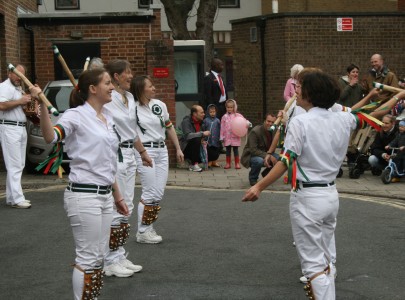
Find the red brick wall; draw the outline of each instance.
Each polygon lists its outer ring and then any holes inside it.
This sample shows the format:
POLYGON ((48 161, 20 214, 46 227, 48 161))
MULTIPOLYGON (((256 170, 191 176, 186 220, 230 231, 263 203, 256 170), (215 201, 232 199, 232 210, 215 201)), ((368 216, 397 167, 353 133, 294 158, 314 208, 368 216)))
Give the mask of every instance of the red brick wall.
POLYGON ((23 60, 27 54, 20 50, 20 46, 24 46, 27 40, 25 39, 26 33, 18 28, 17 23, 17 5, 27 10, 37 12, 37 8, 36 1, 30 0, 10 0, 8 1, 1 1, 0 6, 0 47, 0 70, 1 80, 5 79, 7 75, 7 71, 6 67, 8 62, 12 62, 16 63, 20 62, 27 64, 28 61, 23 60), (22 39, 18 40, 20 36, 22 39))
MULTIPOLYGON (((52 46, 52 40, 70 40, 70 34, 71 30, 83 32, 83 39, 100 39, 101 49, 101 57, 105 63, 112 59, 117 58, 127 59, 131 64, 134 74, 143 74, 146 72, 145 49, 145 44, 149 39, 149 24, 142 24, 105 24, 83 25, 38 26, 33 26, 35 34, 36 70, 38 79, 37 81, 40 86, 44 85, 50 80, 54 80, 54 64, 52 46)), ((154 32, 151 37, 158 38, 160 35, 154 32)))
MULTIPOLYGON (((157 92, 156 98, 164 102, 167 106, 171 121, 172 121, 175 126, 176 114, 175 108, 174 69, 174 49, 172 40, 152 40, 146 42, 146 60, 147 74, 151 76, 157 92), (168 68, 169 72, 169 76, 165 78, 153 78, 153 68, 168 68)), ((176 154, 175 149, 171 141, 167 140, 169 152, 169 159, 171 166, 175 166, 176 162, 176 154)))
MULTIPOLYGON (((27 52, 25 51, 27 48, 27 32, 17 26, 17 5, 25 9, 37 12, 36 1, 28 0, 9 0, 9 1, 0 1, 0 82, 7 78, 7 65, 9 62, 16 64, 20 62, 29 67, 29 60, 27 60, 27 52)), ((1 148, 0 149, 0 172, 5 170, 1 148)))
POLYGON ((405 11, 405 0, 398 0, 398 5, 397 3, 398 7, 398 11, 405 11))
MULTIPOLYGON (((365 76, 369 68, 369 61, 372 54, 379 53, 383 55, 386 63, 399 77, 403 77, 405 73, 405 64, 403 50, 405 46, 405 40, 401 38, 401 28, 405 28, 405 13, 393 13, 391 14, 361 14, 353 16, 354 28, 353 32, 337 32, 336 19, 339 15, 290 15, 269 15, 266 22, 265 40, 267 77, 265 79, 267 90, 266 94, 268 111, 276 111, 284 107, 283 92, 286 81, 289 77, 291 66, 298 63, 308 67, 313 66, 321 68, 337 78, 345 74, 345 67, 351 63, 355 63, 360 66, 361 77, 365 76)), ((234 45, 234 83, 240 111, 255 124, 259 123, 262 119, 257 119, 258 114, 263 116, 262 105, 261 63, 260 56, 260 33, 258 33, 259 41, 255 43, 249 43, 249 28, 257 25, 254 18, 238 23, 233 23, 232 37, 234 45)))

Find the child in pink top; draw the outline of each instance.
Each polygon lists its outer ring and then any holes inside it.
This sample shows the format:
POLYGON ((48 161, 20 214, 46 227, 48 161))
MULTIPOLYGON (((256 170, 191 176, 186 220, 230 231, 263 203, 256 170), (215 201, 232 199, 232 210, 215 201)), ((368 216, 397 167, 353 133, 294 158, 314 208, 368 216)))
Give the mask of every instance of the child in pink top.
MULTIPOLYGON (((228 169, 231 168, 231 151, 233 148, 235 163, 235 169, 240 169, 240 161, 239 157, 238 148, 241 144, 241 138, 232 132, 231 124, 233 119, 237 117, 243 117, 241 114, 237 113, 237 106, 236 101, 232 99, 228 99, 225 104, 226 112, 221 119, 220 139, 223 143, 226 148, 226 164, 224 169, 228 169)), ((251 122, 247 121, 247 127, 251 126, 251 122)))

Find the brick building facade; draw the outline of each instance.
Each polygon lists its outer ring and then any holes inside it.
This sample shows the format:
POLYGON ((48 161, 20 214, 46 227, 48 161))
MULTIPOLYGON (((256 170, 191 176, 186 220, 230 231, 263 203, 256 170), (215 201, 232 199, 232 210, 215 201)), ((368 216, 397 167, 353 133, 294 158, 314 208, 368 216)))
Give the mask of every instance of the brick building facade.
MULTIPOLYGON (((174 50, 172 40, 162 40, 160 25, 160 10, 155 10, 152 16, 132 13, 83 15, 77 14, 54 14, 50 15, 30 13, 17 15, 17 1, 12 1, 8 4, 0 4, 0 11, 3 23, 1 29, 1 74, 2 80, 7 78, 6 63, 10 62, 14 64, 20 62, 27 66, 27 77, 42 87, 49 81, 56 79, 55 68, 59 63, 54 57, 52 46, 54 44, 66 45, 73 44, 79 45, 76 51, 85 52, 85 45, 89 43, 98 43, 101 57, 105 63, 114 58, 126 59, 130 62, 135 76, 146 74, 153 76, 153 68, 158 67, 164 67, 169 69, 169 76, 165 78, 153 79, 158 93, 156 97, 166 103, 173 122, 175 121, 174 68, 173 62, 174 50), (83 44, 83 50, 79 47, 83 44)), ((36 1, 18 1, 19 6, 28 11, 35 11, 37 5, 31 5, 36 1), (32 6, 23 6, 25 2, 32 6)), ((169 144, 170 163, 175 163, 175 153, 173 145, 169 144)), ((90 54, 82 53, 85 57, 90 54)), ((67 54, 61 51, 61 55, 67 54)))
MULTIPOLYGON (((404 43, 400 38, 405 19, 403 13, 389 11, 405 11, 405 0, 391 1, 370 0, 356 1, 355 8, 353 1, 345 0, 335 2, 315 0, 279 0, 279 13, 232 21, 233 61, 235 95, 242 113, 255 124, 260 123, 265 111, 275 111, 283 107, 282 92, 292 64, 299 63, 308 66, 318 66, 337 77, 344 74, 346 65, 353 62, 359 65, 363 76, 367 70, 370 56, 377 52, 383 54, 389 67, 401 77, 405 74, 405 64, 401 58, 404 43), (343 17, 353 17, 354 27, 353 32, 337 32, 336 27, 336 18, 343 17), (257 28, 257 42, 250 42, 250 28, 257 28), (341 13, 330 13, 326 11, 341 11, 341 13), (369 13, 365 11, 378 11, 378 13, 369 13)), ((2 81, 7 75, 6 66, 8 62, 16 63, 21 62, 28 67, 28 77, 42 86, 48 81, 55 79, 55 65, 51 45, 56 42, 64 44, 74 43, 99 42, 101 58, 105 61, 115 58, 124 58, 130 61, 135 75, 146 74, 153 75, 153 67, 169 67, 169 77, 155 80, 158 92, 157 98, 164 100, 168 106, 173 122, 175 118, 174 81, 173 72, 173 43, 169 40, 162 40, 160 25, 160 10, 153 10, 153 16, 143 16, 129 13, 109 14, 59 14, 34 14, 37 10, 36 1, 28 0, 0 0, 0 73, 2 81)), ((263 11, 271 11, 271 1, 263 0, 263 11)))
POLYGON ((24 45, 27 41, 29 34, 24 28, 18 27, 18 23, 17 6, 25 10, 34 11, 34 13, 37 9, 36 1, 28 0, 11 0, 7 1, 3 0, 0 3, 0 69, 1 79, 6 78, 7 74, 6 66, 8 62, 19 61, 26 58, 26 54, 20 47, 24 45))
POLYGON ((348 64, 355 63, 360 66, 361 78, 366 75, 369 68, 369 61, 372 54, 379 53, 385 57, 386 65, 400 77, 405 76, 405 63, 403 59, 403 51, 405 44, 401 31, 405 28, 405 13, 401 12, 385 13, 352 13, 348 12, 343 15, 339 13, 281 13, 232 21, 233 28, 234 58, 234 77, 235 91, 239 110, 250 120, 255 124, 260 123, 266 110, 274 112, 284 107, 283 92, 286 81, 289 77, 291 66, 297 63, 307 66, 312 66, 321 68, 337 78, 345 74, 345 69, 348 64), (353 17, 353 31, 343 32, 337 30, 337 18, 343 17, 353 17), (250 31, 252 27, 257 28, 257 42, 250 42, 250 31), (263 60, 261 53, 262 45, 264 54, 263 60))

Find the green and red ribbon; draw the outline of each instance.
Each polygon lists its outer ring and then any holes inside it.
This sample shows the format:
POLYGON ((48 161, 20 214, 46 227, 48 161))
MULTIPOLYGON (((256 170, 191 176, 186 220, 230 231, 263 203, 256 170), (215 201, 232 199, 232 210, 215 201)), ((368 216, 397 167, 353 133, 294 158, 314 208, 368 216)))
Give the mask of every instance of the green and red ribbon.
POLYGON ((51 152, 45 161, 39 164, 36 168, 37 172, 44 168, 43 174, 48 174, 50 170, 54 174, 57 172, 59 178, 62 178, 62 174, 65 172, 61 165, 63 160, 63 146, 62 141, 65 137, 65 132, 63 126, 57 123, 53 128, 57 136, 57 142, 54 146, 51 152))

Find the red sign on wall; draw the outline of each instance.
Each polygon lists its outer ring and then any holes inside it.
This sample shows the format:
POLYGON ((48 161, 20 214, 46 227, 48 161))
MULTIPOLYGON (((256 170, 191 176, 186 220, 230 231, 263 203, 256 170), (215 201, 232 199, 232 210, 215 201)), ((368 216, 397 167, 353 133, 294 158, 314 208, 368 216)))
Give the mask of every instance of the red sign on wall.
POLYGON ((167 68, 153 68, 153 76, 156 78, 165 78, 169 77, 169 69, 167 68))
POLYGON ((353 18, 337 18, 337 31, 353 31, 353 18))

